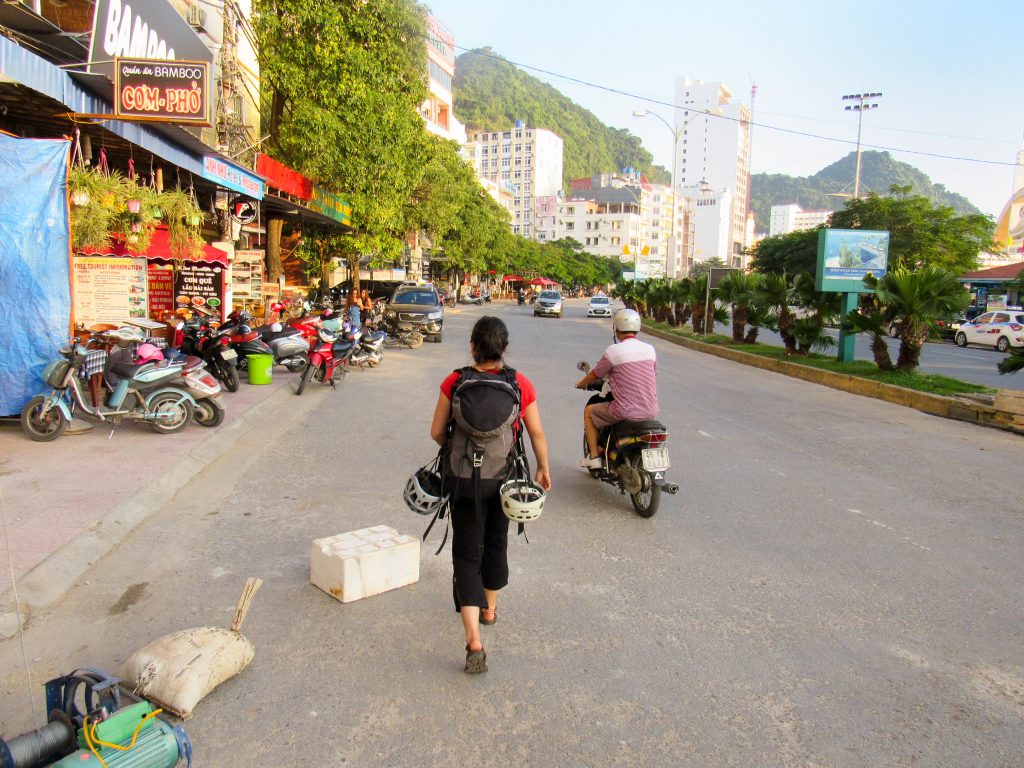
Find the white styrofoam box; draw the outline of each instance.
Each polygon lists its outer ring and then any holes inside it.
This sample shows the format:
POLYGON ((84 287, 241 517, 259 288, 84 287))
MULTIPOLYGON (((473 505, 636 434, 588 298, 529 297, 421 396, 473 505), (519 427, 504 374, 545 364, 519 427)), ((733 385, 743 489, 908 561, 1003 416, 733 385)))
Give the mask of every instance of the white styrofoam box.
POLYGON ((391 527, 380 525, 369 528, 314 540, 311 549, 311 583, 344 603, 350 602, 414 583, 419 579, 420 543, 417 538, 399 533, 391 527))

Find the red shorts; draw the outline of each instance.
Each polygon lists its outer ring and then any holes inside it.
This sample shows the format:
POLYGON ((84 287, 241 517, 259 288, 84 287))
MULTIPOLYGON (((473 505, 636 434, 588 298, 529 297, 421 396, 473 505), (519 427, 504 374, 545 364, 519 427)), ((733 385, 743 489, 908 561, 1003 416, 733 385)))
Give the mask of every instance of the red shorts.
POLYGON ((589 406, 592 420, 599 431, 609 426, 620 421, 611 415, 611 402, 600 402, 589 406))

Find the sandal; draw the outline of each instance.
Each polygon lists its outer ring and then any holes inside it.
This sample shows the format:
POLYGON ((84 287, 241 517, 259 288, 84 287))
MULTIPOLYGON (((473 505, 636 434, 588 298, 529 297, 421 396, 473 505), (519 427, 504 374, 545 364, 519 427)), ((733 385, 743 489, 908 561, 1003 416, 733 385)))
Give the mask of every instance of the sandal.
POLYGON ((496 608, 492 609, 488 608, 482 608, 481 610, 479 622, 483 625, 494 625, 497 620, 496 608))
POLYGON ((476 674, 488 671, 486 660, 486 651, 482 648, 478 651, 471 651, 467 644, 466 649, 467 653, 464 671, 470 674, 476 674))

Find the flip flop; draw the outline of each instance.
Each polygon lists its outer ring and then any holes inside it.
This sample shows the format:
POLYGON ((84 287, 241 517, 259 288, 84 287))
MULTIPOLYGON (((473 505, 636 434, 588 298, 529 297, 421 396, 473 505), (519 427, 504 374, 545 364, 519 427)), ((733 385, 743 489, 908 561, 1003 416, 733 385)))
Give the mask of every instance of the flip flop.
POLYGON ((464 670, 466 673, 473 674, 483 673, 487 671, 486 654, 485 650, 473 651, 469 650, 468 644, 466 647, 467 652, 464 670))
POLYGON ((496 608, 494 609, 483 608, 481 610, 479 622, 483 625, 494 625, 497 620, 496 608))

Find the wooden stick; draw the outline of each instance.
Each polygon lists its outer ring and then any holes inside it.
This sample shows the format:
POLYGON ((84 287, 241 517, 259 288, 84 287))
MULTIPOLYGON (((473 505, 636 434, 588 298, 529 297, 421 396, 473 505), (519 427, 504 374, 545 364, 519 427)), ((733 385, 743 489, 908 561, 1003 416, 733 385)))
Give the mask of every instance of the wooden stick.
POLYGON ((242 591, 236 606, 234 617, 230 627, 232 631, 239 632, 251 604, 257 592, 263 583, 261 578, 249 577, 242 591))

